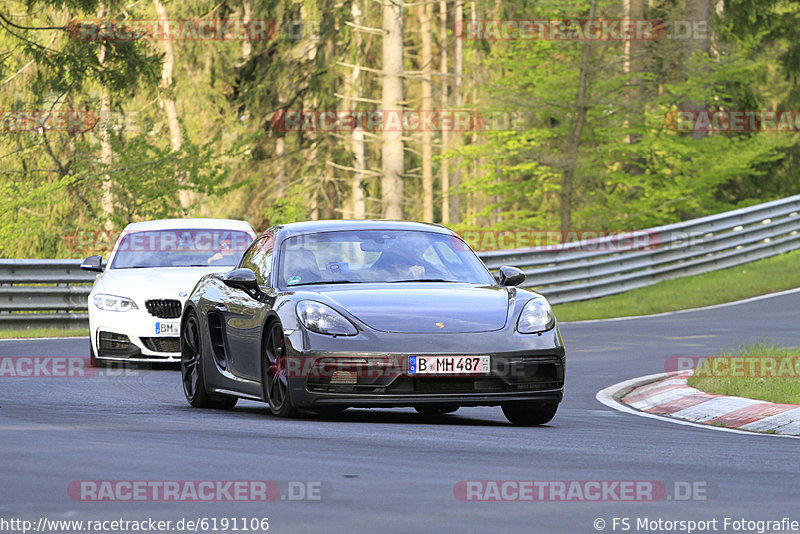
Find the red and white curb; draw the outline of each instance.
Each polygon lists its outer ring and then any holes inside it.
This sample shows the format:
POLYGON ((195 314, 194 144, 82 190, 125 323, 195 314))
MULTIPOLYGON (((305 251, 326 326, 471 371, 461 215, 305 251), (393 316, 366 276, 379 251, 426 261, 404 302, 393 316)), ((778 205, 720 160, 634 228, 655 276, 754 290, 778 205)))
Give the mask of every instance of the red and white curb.
POLYGON ((597 394, 597 399, 604 404, 615 409, 644 416, 657 418, 682 424, 732 432, 763 433, 784 437, 800 438, 800 406, 774 403, 737 397, 710 394, 688 386, 687 381, 692 371, 652 375, 620 383, 605 389, 597 394))

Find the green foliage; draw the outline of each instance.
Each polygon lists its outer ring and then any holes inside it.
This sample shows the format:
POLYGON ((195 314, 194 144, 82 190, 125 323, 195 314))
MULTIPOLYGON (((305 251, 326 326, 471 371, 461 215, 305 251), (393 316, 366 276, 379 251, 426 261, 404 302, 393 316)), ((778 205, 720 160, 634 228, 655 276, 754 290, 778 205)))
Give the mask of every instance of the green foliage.
POLYGON ((305 205, 305 197, 302 191, 295 188, 290 195, 278 199, 273 203, 264 209, 265 227, 276 225, 302 221, 308 219, 308 211, 305 205))
MULTIPOLYGON (((493 44, 486 63, 504 76, 491 85, 483 110, 488 113, 511 109, 525 112, 531 121, 513 131, 489 131, 483 144, 466 146, 451 154, 475 163, 477 172, 461 186, 462 194, 483 193, 488 200, 472 219, 491 221, 490 214, 497 214, 494 229, 559 227, 563 177, 575 163, 574 190, 570 203, 573 228, 632 229, 672 222, 800 192, 800 182, 786 171, 796 169, 798 134, 785 132, 716 133, 699 137, 670 129, 669 114, 705 102, 708 109, 763 110, 764 95, 775 75, 767 58, 783 53, 780 48, 769 53, 754 54, 746 32, 741 33, 738 40, 721 44, 720 49, 710 56, 690 55, 674 42, 648 42, 642 64, 648 70, 631 73, 622 68, 624 55, 621 44, 612 42, 583 43, 572 41, 518 40, 493 44), (586 123, 574 163, 569 155, 569 139, 579 110, 576 103, 583 52, 588 46, 590 59, 587 75, 586 123), (786 168, 777 178, 773 171, 786 168)), ((556 18, 585 17, 588 2, 566 4, 542 1, 526 18, 556 18)), ((619 15, 619 2, 598 2, 598 12, 609 18, 619 15)), ((726 21, 725 35, 732 38, 742 21, 726 21)))
POLYGON ((733 376, 717 377, 691 376, 688 381, 688 385, 708 393, 756 399, 772 402, 799 405, 800 399, 800 349, 762 342, 738 347, 735 351, 726 351, 710 356, 709 360, 721 357, 725 363, 718 367, 726 370, 738 358, 748 358, 743 363, 741 374, 747 373, 752 367, 757 375, 766 367, 755 363, 757 358, 767 358, 774 362, 773 371, 780 372, 783 376, 770 376, 768 371, 765 376, 733 376))
MULTIPOLYGON (((74 255, 63 237, 82 230, 117 229, 131 221, 171 216, 216 216, 248 219, 255 227, 310 218, 344 217, 349 215, 355 157, 349 132, 284 132, 274 126, 275 113, 288 110, 375 110, 381 94, 381 35, 348 25, 359 10, 361 27, 381 27, 380 6, 366 0, 250 1, 251 19, 274 20, 280 30, 302 20, 316 33, 293 39, 285 32, 270 39, 253 41, 174 41, 173 85, 165 86, 160 80, 167 49, 161 41, 85 41, 73 38, 77 22, 83 19, 146 20, 157 18, 153 4, 90 0, 9 0, 0 9, 0 110, 79 110, 97 115, 109 98, 113 122, 74 132, 0 132, 0 255, 22 257, 74 255), (164 103, 176 103, 181 138, 176 151, 164 103), (362 99, 348 100, 353 64, 365 66, 358 81, 362 99)), ((434 107, 455 106, 454 44, 464 45, 464 72, 460 82, 460 106, 486 115, 515 113, 511 127, 452 134, 449 153, 440 154, 442 132, 433 132, 435 191, 441 191, 439 171, 445 160, 460 173, 460 186, 451 191, 462 213, 456 229, 555 229, 562 225, 563 206, 568 206, 573 229, 619 230, 657 225, 799 193, 800 144, 796 133, 778 132, 691 134, 670 129, 670 114, 691 105, 726 110, 799 109, 800 7, 790 0, 726 0, 721 14, 714 17, 708 54, 696 53, 698 43, 666 39, 645 42, 629 59, 622 41, 518 40, 459 40, 454 34, 454 3, 448 2, 447 37, 441 40, 437 9, 433 9, 433 71, 437 70, 442 45, 447 48, 449 76, 432 75, 434 107), (588 54, 584 105, 577 103, 584 53, 588 54), (576 144, 572 142, 582 113, 587 119, 576 144), (571 198, 566 202, 564 184, 571 175, 571 198), (448 104, 441 101, 444 82, 452 98, 448 104)), ((464 18, 501 19, 579 19, 589 17, 591 0, 500 2, 480 0, 464 4, 464 18)), ((409 132, 405 139, 406 218, 422 217, 420 132, 409 132)), ((245 2, 166 2, 169 19, 243 19, 245 2)), ((366 216, 380 214, 381 133, 366 133, 366 216)), ((415 6, 406 9, 406 70, 419 72, 421 39, 415 6)), ((687 18, 685 2, 646 2, 645 19, 673 21, 687 18)), ((407 109, 419 109, 421 80, 410 71, 405 82, 407 109)), ((597 0, 597 18, 624 18, 621 1, 597 0)), ((435 194, 435 217, 442 218, 442 196, 435 194)))

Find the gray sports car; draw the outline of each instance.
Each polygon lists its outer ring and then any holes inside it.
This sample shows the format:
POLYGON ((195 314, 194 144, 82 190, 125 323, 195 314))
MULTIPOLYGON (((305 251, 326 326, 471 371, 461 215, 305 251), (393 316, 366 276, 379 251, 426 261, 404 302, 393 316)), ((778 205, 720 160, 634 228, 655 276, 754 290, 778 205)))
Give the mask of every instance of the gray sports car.
POLYGON ((350 407, 413 407, 422 414, 451 413, 463 406, 500 406, 510 422, 521 425, 539 425, 551 421, 564 394, 565 350, 551 307, 542 295, 515 287, 525 279, 520 269, 501 267, 498 282, 466 243, 455 233, 439 225, 391 221, 318 221, 280 225, 268 229, 250 245, 234 271, 203 276, 184 306, 181 322, 181 373, 185 395, 192 407, 233 408, 239 397, 266 402, 277 417, 334 413, 350 407))

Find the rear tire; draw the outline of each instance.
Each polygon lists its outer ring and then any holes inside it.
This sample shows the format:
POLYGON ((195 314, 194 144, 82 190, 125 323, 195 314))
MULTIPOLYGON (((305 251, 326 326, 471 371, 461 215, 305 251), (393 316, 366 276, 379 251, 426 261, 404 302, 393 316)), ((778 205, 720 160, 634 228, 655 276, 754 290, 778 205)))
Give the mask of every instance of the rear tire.
POLYGON ((536 426, 545 424, 551 421, 554 417, 558 408, 558 403, 552 402, 528 401, 530 402, 517 402, 507 403, 502 405, 502 410, 507 419, 513 424, 519 426, 536 426))
POLYGON ((262 364, 262 382, 264 390, 264 397, 272 413, 276 416, 286 418, 293 418, 299 416, 299 412, 292 402, 286 372, 286 350, 283 329, 279 321, 275 320, 268 324, 264 333, 262 364))
POLYGON ((434 405, 428 406, 423 405, 421 406, 416 406, 415 409, 419 414, 424 415, 437 415, 448 414, 456 412, 459 408, 459 406, 438 405, 434 405))
POLYGON ((212 396, 207 391, 204 378, 201 334, 199 321, 196 313, 191 310, 181 333, 181 375, 184 393, 189 404, 196 408, 231 409, 237 404, 238 399, 234 397, 224 397, 212 396))

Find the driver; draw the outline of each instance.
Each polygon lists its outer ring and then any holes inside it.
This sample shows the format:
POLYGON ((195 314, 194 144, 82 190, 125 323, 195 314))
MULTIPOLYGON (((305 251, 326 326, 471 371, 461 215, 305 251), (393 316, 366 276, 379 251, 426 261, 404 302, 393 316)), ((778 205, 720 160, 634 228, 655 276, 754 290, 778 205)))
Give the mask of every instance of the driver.
POLYGON ((426 270, 423 264, 425 262, 421 258, 417 261, 405 256, 397 251, 384 251, 376 263, 378 267, 386 271, 392 276, 401 279, 419 279, 424 277, 426 270))
POLYGON ((235 254, 236 252, 233 247, 232 238, 223 238, 218 243, 219 250, 215 252, 212 256, 207 259, 208 264, 216 263, 226 258, 235 254))

